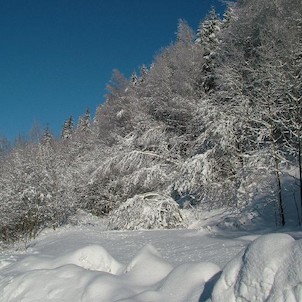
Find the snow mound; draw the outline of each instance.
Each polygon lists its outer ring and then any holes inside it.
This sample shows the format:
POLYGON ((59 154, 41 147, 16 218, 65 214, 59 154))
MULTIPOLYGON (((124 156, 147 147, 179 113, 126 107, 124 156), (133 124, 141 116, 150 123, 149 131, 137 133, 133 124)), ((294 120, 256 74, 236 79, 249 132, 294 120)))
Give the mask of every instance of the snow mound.
POLYGON ((183 264, 175 268, 163 259, 159 253, 152 245, 149 244, 142 248, 129 264, 124 266, 119 263, 100 246, 91 245, 56 258, 44 257, 37 255, 28 256, 7 266, 1 271, 0 286, 0 292, 1 302, 26 302, 41 301, 64 302, 79 301, 86 302, 141 301, 169 301, 178 302, 199 301, 200 293, 208 280, 220 270, 217 265, 209 263, 191 263, 183 264))
POLYGON ((163 298, 165 298, 160 301, 166 301, 170 300, 177 301, 198 301, 201 294, 204 290, 206 283, 218 273, 220 272, 220 268, 215 264, 206 262, 185 263, 177 267, 170 273, 165 281, 160 288, 160 292, 163 294, 163 298), (179 278, 180 275, 183 278, 179 278))
POLYGON ((154 302, 171 301, 176 302, 201 301, 200 298, 208 281, 220 271, 220 269, 216 264, 201 262, 197 263, 188 263, 182 264, 175 268, 171 272, 159 285, 156 290, 150 291, 146 291, 130 299, 121 300, 125 302, 145 302, 150 301, 154 302))
POLYGON ((60 258, 58 262, 62 265, 71 261, 72 264, 82 267, 87 270, 91 270, 107 272, 113 274, 117 274, 123 269, 123 265, 116 261, 103 247, 96 245, 92 245, 85 247, 76 251, 66 255, 60 258))
POLYGON ((17 263, 15 263, 16 268, 10 268, 13 270, 23 271, 32 270, 40 270, 45 269, 49 270, 54 269, 61 267, 65 265, 73 265, 77 266, 86 270, 108 272, 108 273, 117 274, 123 270, 124 266, 118 262, 102 247, 98 245, 90 245, 85 247, 64 255, 60 257, 54 258, 37 255, 29 256, 17 263))
POLYGON ((161 255, 158 252, 150 243, 143 248, 141 250, 131 262, 127 266, 124 272, 127 274, 127 279, 135 282, 139 282, 142 286, 142 283, 156 283, 166 277, 170 273, 173 268, 172 265, 162 259, 161 255), (147 276, 145 275, 148 271, 147 276))
POLYGON ((215 286, 212 295, 212 302, 216 302, 259 301, 275 302, 288 301, 302 301, 302 240, 296 241, 290 236, 286 234, 268 234, 260 237, 250 244, 247 248, 231 261, 227 264, 215 286))
POLYGON ((302 239, 297 241, 287 234, 271 234, 258 237, 228 263, 222 271, 217 265, 206 261, 214 261, 223 252, 223 259, 230 259, 228 253, 235 255, 230 247, 235 243, 243 247, 247 245, 247 241, 254 239, 255 235, 240 236, 230 242, 221 235, 217 238, 190 231, 140 231, 134 236, 128 232, 108 232, 94 238, 93 242, 101 243, 110 247, 114 257, 98 244, 84 244, 87 233, 86 228, 84 232, 69 232, 60 238, 48 235, 29 250, 29 254, 11 255, 0 254, 0 302, 36 302, 40 301, 65 302, 79 301, 84 302, 203 302, 240 302, 244 301, 255 302, 289 302, 302 301, 302 239), (161 237, 159 246, 161 251, 172 250, 164 259, 158 251, 151 244, 147 244, 133 257, 135 249, 144 245, 134 241, 154 242, 159 245, 155 238, 161 237), (170 243, 163 245, 163 241, 168 241, 166 234, 174 240, 181 240, 182 248, 173 247, 170 243), (187 257, 173 266, 169 262, 184 252, 187 257), (72 241, 68 237, 77 235, 78 244, 71 253, 72 241), (203 258, 195 257, 193 262, 186 262, 191 259, 190 254, 194 250, 198 255, 203 254, 203 258), (123 255, 129 253, 129 246, 134 247, 126 261, 123 255), (122 258, 129 264, 122 264, 114 258, 122 258), (118 236, 112 246, 114 236, 118 236), (128 245, 127 249, 123 249, 124 244, 128 245))
POLYGON ((178 208, 178 205, 172 198, 163 196, 155 193, 147 193, 145 194, 137 195, 129 199, 117 209, 111 213, 109 224, 110 229, 126 229, 130 230, 145 229, 168 229, 181 227, 185 225, 185 220, 178 208))

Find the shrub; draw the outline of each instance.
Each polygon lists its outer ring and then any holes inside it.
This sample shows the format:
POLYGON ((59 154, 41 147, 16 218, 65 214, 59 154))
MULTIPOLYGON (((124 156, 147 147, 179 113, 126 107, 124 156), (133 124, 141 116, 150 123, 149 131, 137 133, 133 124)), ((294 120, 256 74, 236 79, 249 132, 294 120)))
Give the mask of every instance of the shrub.
POLYGON ((109 228, 114 229, 125 229, 129 230, 142 229, 168 229, 177 228, 185 226, 185 220, 178 207, 178 205, 172 198, 163 196, 155 193, 144 193, 146 194, 136 195, 128 200, 110 214, 109 223, 109 228))

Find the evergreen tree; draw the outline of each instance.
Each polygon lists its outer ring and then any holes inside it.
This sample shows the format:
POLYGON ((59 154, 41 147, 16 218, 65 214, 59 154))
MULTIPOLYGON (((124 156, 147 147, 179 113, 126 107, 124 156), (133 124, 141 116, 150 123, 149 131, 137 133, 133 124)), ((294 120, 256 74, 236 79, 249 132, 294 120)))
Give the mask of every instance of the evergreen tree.
POLYGON ((42 136, 41 143, 44 145, 50 145, 53 141, 54 139, 50 129, 48 125, 47 125, 45 130, 42 136))
POLYGON ((143 64, 140 68, 140 74, 139 81, 140 83, 144 83, 146 81, 148 74, 148 67, 147 69, 146 65, 143 64))
POLYGON ((215 9, 213 8, 212 8, 209 15, 205 20, 201 22, 199 28, 197 32, 197 39, 194 41, 199 44, 200 44, 205 48, 206 52, 210 54, 213 50, 213 46, 217 46, 220 42, 220 40, 218 34, 220 31, 222 26, 222 22, 216 13, 215 9))
POLYGON ((202 47, 203 55, 202 79, 201 84, 205 92, 209 92, 214 89, 216 84, 215 81, 216 77, 215 72, 215 67, 217 64, 217 54, 220 41, 219 33, 222 27, 222 22, 216 13, 213 7, 208 17, 201 23, 197 33, 197 38, 195 42, 202 47))
POLYGON ((81 133, 86 133, 90 131, 91 127, 91 119, 90 112, 89 108, 87 108, 84 115, 82 116, 80 116, 79 121, 77 127, 77 131, 81 133))
POLYGON ((136 86, 138 82, 138 78, 136 72, 134 71, 131 76, 131 84, 132 86, 136 86))
POLYGON ((64 122, 64 124, 61 135, 61 139, 66 140, 66 139, 70 139, 72 136, 74 128, 73 119, 71 115, 69 118, 69 119, 64 122))
POLYGON ((230 3, 227 8, 223 15, 222 25, 222 29, 226 29, 229 28, 236 19, 236 16, 234 7, 235 6, 230 3))

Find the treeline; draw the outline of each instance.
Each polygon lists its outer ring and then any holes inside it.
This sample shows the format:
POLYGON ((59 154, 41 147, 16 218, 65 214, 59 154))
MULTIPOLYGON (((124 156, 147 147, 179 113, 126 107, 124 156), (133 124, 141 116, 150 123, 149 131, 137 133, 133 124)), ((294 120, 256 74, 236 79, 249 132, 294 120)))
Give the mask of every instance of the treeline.
MULTIPOLYGON (((24 236, 33 236, 44 227, 56 227, 63 224, 79 209, 101 216, 110 215, 115 219, 120 207, 128 200, 138 195, 153 192, 174 200, 182 207, 214 207, 227 206, 242 210, 256 200, 275 204, 277 223, 283 226, 286 222, 285 211, 286 203, 283 197, 286 176, 294 180, 295 190, 301 192, 302 166, 301 162, 302 32, 302 4, 300 0, 241 0, 230 3, 222 19, 212 10, 195 33, 184 20, 179 20, 176 41, 158 54, 150 67, 143 66, 128 79, 115 69, 109 85, 106 102, 98 108, 92 121, 88 109, 75 126, 71 117, 65 122, 60 139, 54 139, 49 128, 33 142, 21 141, 11 148, 3 146, 0 152, 0 218, 1 240, 6 241, 17 240, 24 236)), ((296 200, 297 214, 301 222, 301 198, 296 200)))

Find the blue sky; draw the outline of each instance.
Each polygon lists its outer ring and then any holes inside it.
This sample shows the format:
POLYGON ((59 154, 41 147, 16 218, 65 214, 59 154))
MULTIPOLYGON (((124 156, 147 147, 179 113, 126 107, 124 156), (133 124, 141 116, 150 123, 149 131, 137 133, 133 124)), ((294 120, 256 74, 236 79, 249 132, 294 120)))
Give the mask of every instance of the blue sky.
POLYGON ((45 127, 47 123, 57 136, 65 120, 72 114, 75 122, 88 106, 93 114, 97 106, 104 102, 105 88, 111 77, 112 71, 115 67, 128 76, 142 64, 149 65, 158 51, 174 41, 178 19, 185 19, 196 30, 200 20, 204 18, 213 4, 220 12, 223 6, 215 0, 80 0, 0 0, 0 100, 1 104, 0 117, 0 133, 11 140, 20 134, 27 134, 35 122, 45 127))

